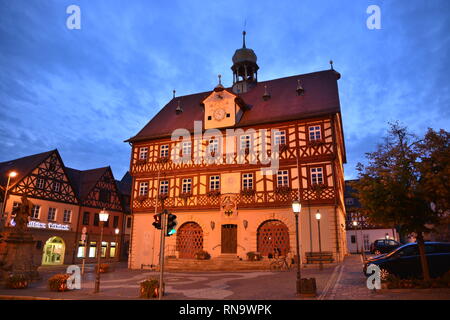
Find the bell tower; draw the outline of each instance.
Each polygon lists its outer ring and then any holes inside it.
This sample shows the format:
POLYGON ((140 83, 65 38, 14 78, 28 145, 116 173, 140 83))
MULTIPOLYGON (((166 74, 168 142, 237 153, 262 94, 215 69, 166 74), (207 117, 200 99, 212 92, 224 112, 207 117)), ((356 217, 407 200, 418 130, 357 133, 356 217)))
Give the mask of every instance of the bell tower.
POLYGON ((248 91, 257 84, 257 72, 259 68, 256 62, 257 61, 257 57, 253 50, 246 47, 245 38, 247 32, 243 31, 243 44, 242 48, 236 50, 232 58, 233 64, 231 68, 233 72, 233 84, 232 91, 237 94, 244 93, 248 91))

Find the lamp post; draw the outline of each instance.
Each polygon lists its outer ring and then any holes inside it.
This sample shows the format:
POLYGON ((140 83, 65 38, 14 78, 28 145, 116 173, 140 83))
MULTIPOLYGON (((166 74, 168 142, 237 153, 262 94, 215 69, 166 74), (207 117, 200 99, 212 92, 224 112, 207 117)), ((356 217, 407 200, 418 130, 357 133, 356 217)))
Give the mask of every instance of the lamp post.
POLYGON ((355 233, 355 237, 356 247, 357 253, 359 253, 358 244, 357 230, 356 228, 358 224, 358 222, 357 221, 353 221, 353 225, 354 229, 353 227, 355 233))
POLYGON ((120 246, 119 248, 118 236, 120 232, 120 229, 118 228, 115 229, 116 241, 116 253, 115 253, 118 258, 118 262, 120 259, 120 252, 119 250, 120 246))
POLYGON ((106 209, 104 209, 99 213, 99 217, 101 228, 100 241, 100 245, 98 251, 97 271, 96 276, 95 285, 95 289, 94 293, 98 293, 100 288, 100 267, 101 253, 103 236, 103 232, 104 222, 106 222, 107 221, 109 217, 109 213, 104 210, 106 209))
POLYGON ((8 173, 8 178, 6 187, 4 197, 1 208, 1 214, 0 219, 2 223, 2 227, 3 225, 4 211, 5 211, 9 186, 11 178, 13 178, 17 176, 17 172, 13 171, 12 171, 8 173))
POLYGON ((318 224, 318 234, 319 246, 320 262, 319 260, 320 265, 319 266, 320 270, 323 270, 322 258, 321 243, 321 239, 320 224, 321 214, 318 209, 316 215, 316 219, 318 224))
POLYGON ((300 247, 299 238, 299 233, 298 226, 299 214, 301 211, 301 203, 298 201, 293 201, 292 206, 293 211, 295 216, 296 236, 296 249, 297 259, 296 263, 297 267, 297 275, 296 286, 297 294, 301 294, 301 279, 300 258, 300 254, 299 245, 300 247))

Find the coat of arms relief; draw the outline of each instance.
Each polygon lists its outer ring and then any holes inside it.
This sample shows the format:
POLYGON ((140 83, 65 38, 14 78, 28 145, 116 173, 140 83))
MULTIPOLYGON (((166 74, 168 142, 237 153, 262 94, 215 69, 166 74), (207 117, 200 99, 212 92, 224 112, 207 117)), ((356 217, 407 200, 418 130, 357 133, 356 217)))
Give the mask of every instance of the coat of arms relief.
POLYGON ((220 205, 221 211, 225 216, 229 217, 233 217, 237 216, 237 195, 235 194, 222 194, 221 197, 220 205))

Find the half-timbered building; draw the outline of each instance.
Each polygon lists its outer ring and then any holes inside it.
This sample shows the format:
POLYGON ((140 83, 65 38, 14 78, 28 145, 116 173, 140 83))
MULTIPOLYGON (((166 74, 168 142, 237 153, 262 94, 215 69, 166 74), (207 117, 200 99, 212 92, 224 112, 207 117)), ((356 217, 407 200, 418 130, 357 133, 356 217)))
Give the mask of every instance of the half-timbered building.
POLYGON ((133 178, 132 201, 133 222, 130 267, 135 268, 158 263, 160 231, 153 228, 154 215, 164 207, 176 215, 178 223, 176 233, 166 239, 166 255, 183 259, 193 259, 200 250, 205 250, 214 258, 221 257, 246 259, 248 252, 258 252, 266 257, 277 251, 284 255, 294 255, 296 248, 295 218, 291 206, 293 201, 299 199, 302 205, 299 227, 302 259, 307 262, 307 252, 319 252, 316 213, 321 212, 322 251, 330 252, 334 260, 340 260, 346 252, 343 164, 346 159, 337 81, 341 75, 333 69, 259 82, 257 59, 253 50, 245 47, 245 36, 243 48, 236 50, 232 60, 233 86, 225 88, 220 81, 211 91, 176 97, 167 103, 139 133, 126 141, 132 145, 130 171, 133 178))
MULTIPOLYGON (((3 224, 3 236, 15 226, 13 208, 19 205, 22 196, 26 196, 33 204, 31 216, 28 225, 36 242, 35 264, 52 265, 74 263, 80 263, 84 258, 86 262, 94 262, 99 251, 105 261, 118 260, 121 247, 122 234, 124 230, 124 216, 127 212, 124 198, 118 187, 110 167, 82 171, 70 168, 65 166, 57 149, 51 151, 0 163, 0 192, 3 201, 6 188, 8 187, 3 224), (99 212, 104 209, 109 212, 109 220, 105 222, 102 241, 100 241, 100 226, 98 216, 99 212), (8 186, 7 176, 14 171, 17 175, 11 179, 8 186), (114 232, 118 229, 119 233, 114 232)), ((125 183, 121 188, 126 189, 125 183)))

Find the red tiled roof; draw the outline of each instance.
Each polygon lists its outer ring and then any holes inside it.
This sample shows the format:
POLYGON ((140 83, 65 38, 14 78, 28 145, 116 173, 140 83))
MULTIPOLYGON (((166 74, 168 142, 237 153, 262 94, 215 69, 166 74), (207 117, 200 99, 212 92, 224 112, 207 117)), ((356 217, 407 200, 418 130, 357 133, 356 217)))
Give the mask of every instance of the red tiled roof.
MULTIPOLYGON (((246 111, 236 127, 242 127, 272 122, 279 122, 336 113, 340 112, 340 107, 337 82, 341 75, 333 69, 306 74, 293 76, 272 80, 257 83, 256 87, 238 96, 251 108, 246 111), (296 91, 298 79, 305 90, 304 95, 298 96, 296 91), (271 97, 267 102, 262 99, 265 84, 271 97)), ((201 102, 213 91, 209 91, 190 95, 176 97, 163 107, 138 134, 126 141, 133 142, 170 136, 174 129, 183 128, 193 132, 194 121, 204 121, 204 114, 201 102), (175 111, 179 99, 183 112, 177 115, 175 111)), ((231 87, 226 89, 231 91, 231 87)))

